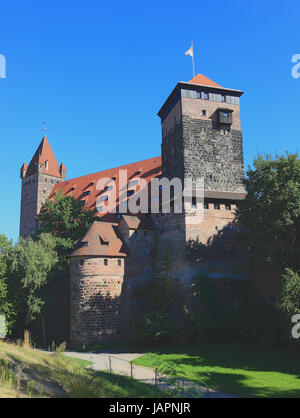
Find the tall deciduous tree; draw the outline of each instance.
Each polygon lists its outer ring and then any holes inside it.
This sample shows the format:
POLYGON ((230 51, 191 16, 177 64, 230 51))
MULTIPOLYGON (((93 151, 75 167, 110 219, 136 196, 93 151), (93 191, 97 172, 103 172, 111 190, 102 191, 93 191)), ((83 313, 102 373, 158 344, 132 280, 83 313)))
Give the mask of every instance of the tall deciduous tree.
POLYGON ((8 259, 12 249, 12 242, 7 239, 4 235, 0 235, 0 314, 3 314, 5 316, 8 327, 10 327, 12 321, 14 316, 14 308, 11 302, 8 297, 7 277, 8 271, 8 259))
POLYGON ((300 247, 300 160, 297 154, 288 154, 284 156, 279 156, 273 159, 269 156, 265 157, 259 156, 254 160, 254 168, 248 168, 245 184, 247 193, 246 199, 238 204, 237 215, 239 220, 246 230, 247 243, 251 258, 256 265, 269 266, 276 269, 281 275, 287 267, 296 271, 300 270, 300 259, 299 255, 300 247))
POLYGON ((45 302, 40 296, 40 291, 46 283, 48 274, 58 262, 58 258, 55 249, 56 243, 56 239, 49 234, 41 234, 39 240, 35 241, 30 238, 25 240, 21 238, 17 244, 12 249, 9 262, 9 269, 10 271, 8 284, 9 290, 10 300, 12 300, 17 311, 19 325, 22 329, 28 323, 36 319, 41 314, 43 306, 45 302))

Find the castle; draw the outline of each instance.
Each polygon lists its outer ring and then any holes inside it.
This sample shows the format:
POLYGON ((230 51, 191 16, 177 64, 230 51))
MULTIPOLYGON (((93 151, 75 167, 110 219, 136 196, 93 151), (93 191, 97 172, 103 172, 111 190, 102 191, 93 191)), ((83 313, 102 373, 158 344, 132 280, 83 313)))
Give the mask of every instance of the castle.
MULTIPOLYGON (((95 222, 71 255, 70 294, 70 342, 74 345, 106 341, 118 338, 130 324, 131 292, 134 287, 147 280, 154 274, 161 275, 168 269, 168 275, 187 285, 195 272, 195 267, 183 257, 188 240, 197 240, 206 245, 224 230, 229 229, 234 225, 236 202, 245 198, 243 183, 244 173, 242 132, 240 118, 240 99, 242 91, 222 87, 201 74, 187 82, 179 82, 158 113, 161 120, 162 134, 161 156, 66 181, 66 168, 64 164, 59 165, 45 135, 28 168, 24 162, 21 169, 22 189, 20 235, 25 238, 35 233, 38 227, 36 217, 46 199, 58 191, 81 200, 84 207, 98 214, 99 221, 95 222), (174 194, 170 196, 171 213, 165 213, 159 203, 157 212, 131 214, 126 211, 129 199, 137 199, 152 181, 161 178, 182 180, 204 178, 203 217, 198 221, 196 216, 198 208, 197 191, 193 186, 187 192, 187 203, 179 214, 174 209, 174 194), (121 186, 118 181, 122 171, 126 172, 127 183, 121 186), (171 253, 171 267, 166 267, 165 254, 167 250, 171 253), (153 265, 154 246, 157 256, 155 272, 153 265)), ((207 263, 201 266, 211 274, 218 275, 220 267, 222 275, 231 274, 230 263, 223 262, 221 266, 216 263, 214 269, 207 263)))

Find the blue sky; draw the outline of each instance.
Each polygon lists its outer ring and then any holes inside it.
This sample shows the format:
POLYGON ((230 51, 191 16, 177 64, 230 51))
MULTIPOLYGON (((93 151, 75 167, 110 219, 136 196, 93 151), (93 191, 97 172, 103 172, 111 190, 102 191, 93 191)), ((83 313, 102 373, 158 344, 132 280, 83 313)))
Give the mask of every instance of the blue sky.
POLYGON ((293 54, 300 53, 300 0, 279 1, 275 0, 253 1, 227 0, 185 2, 174 0, 143 2, 134 0, 106 2, 92 0, 12 1, 0 5, 0 53, 7 57, 7 79, 0 79, 0 136, 1 146, 0 161, 1 177, 0 232, 11 238, 17 239, 19 226, 20 188, 19 170, 24 159, 29 162, 42 138, 44 120, 48 127, 47 135, 59 162, 64 161, 70 178, 159 155, 161 141, 160 122, 156 114, 162 104, 178 81, 188 81, 192 75, 191 58, 184 55, 193 39, 196 59, 196 72, 201 72, 225 87, 240 89, 246 92, 241 101, 241 109, 244 138, 245 164, 250 164, 256 152, 294 152, 299 150, 300 105, 300 79, 293 79, 291 74, 293 54))

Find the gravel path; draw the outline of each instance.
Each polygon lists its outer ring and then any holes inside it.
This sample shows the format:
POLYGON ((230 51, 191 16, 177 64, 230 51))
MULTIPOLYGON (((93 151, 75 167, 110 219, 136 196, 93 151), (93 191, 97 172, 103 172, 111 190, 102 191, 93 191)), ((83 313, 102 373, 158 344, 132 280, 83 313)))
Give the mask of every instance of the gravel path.
MULTIPOLYGON (((112 370, 113 373, 126 376, 131 376, 131 366, 130 362, 146 353, 119 353, 113 352, 95 353, 65 352, 64 355, 75 358, 86 360, 91 362, 93 366, 88 366, 96 371, 108 371, 112 370)), ((134 379, 150 384, 155 384, 155 373, 152 369, 137 365, 133 365, 133 369, 132 371, 134 379)), ((203 388, 205 398, 235 398, 235 397, 219 391, 215 391, 207 388, 203 388)), ((192 390, 195 385, 193 382, 187 382, 184 384, 192 390)), ((183 398, 186 393, 182 393, 183 398)))

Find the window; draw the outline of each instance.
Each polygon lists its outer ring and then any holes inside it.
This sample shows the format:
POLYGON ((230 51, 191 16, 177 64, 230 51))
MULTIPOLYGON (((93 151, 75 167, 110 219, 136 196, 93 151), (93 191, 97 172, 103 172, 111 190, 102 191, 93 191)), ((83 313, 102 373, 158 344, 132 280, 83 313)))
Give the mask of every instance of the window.
POLYGON ((85 261, 86 260, 82 259, 80 261, 80 265, 83 266, 85 261))
POLYGON ((220 210, 220 203, 214 203, 214 209, 216 210, 220 210))
POLYGON ((45 169, 48 170, 49 166, 48 161, 46 161, 45 164, 45 169))
POLYGON ((113 189, 113 186, 106 186, 104 189, 104 191, 109 191, 113 189))
POLYGON ((118 221, 120 218, 121 220, 121 215, 119 213, 117 216, 118 221))
POLYGON ((197 204, 196 197, 192 197, 192 202, 191 207, 195 209, 197 208, 197 204))
POLYGON ((197 98, 200 99, 201 99, 201 92, 197 92, 196 95, 197 93, 197 98))
POLYGON ((225 118, 229 118, 229 112, 222 112, 222 116, 225 118))
POLYGON ((231 210, 231 204, 226 204, 225 207, 226 210, 229 211, 231 210))
POLYGON ((138 180, 132 180, 134 181, 130 181, 128 185, 128 187, 130 187, 134 186, 138 184, 138 180))
POLYGON ((209 94, 207 92, 203 92, 203 99, 205 100, 209 100, 209 94))
MULTIPOLYGON (((118 266, 121 266, 121 261, 122 260, 118 259, 118 266)), ((119 281, 118 283, 120 283, 119 281)))
POLYGON ((106 241, 101 238, 101 236, 99 236, 100 244, 104 246, 109 246, 109 242, 106 241))
POLYGON ((127 202, 123 202, 122 205, 122 207, 126 208, 127 206, 127 202))
POLYGON ((221 95, 221 102, 226 102, 226 96, 225 95, 221 95))
POLYGON ((107 266, 108 264, 108 259, 104 259, 104 265, 107 266))
POLYGON ((142 174, 141 173, 141 170, 139 170, 135 173, 138 175, 142 174))
POLYGON ((101 196, 99 199, 100 202, 107 201, 108 201, 108 196, 107 195, 105 196, 101 196))
POLYGON ((83 193, 83 197, 87 196, 91 194, 91 191, 87 191, 83 193))
POLYGON ((84 206, 86 205, 86 200, 82 200, 80 201, 83 207, 84 206))
POLYGON ((202 110, 202 116, 206 116, 206 110, 202 110))
POLYGON ((127 197, 129 197, 133 195, 134 194, 134 190, 130 190, 128 191, 127 192, 127 197))
POLYGON ((204 209, 207 209, 208 211, 209 207, 209 203, 205 202, 204 205, 204 209))
POLYGON ((98 206, 97 209, 98 212, 103 212, 104 210, 104 206, 98 206))

